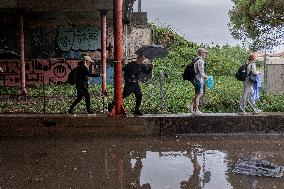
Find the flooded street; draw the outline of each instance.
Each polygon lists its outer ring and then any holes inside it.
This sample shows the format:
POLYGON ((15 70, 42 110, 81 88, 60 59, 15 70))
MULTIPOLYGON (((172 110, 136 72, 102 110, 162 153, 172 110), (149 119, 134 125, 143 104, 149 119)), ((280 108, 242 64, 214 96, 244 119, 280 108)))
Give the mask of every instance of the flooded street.
POLYGON ((67 189, 71 188, 120 189, 139 188, 150 189, 174 189, 183 188, 197 189, 201 188, 212 189, 244 189, 248 188, 279 189, 284 189, 284 178, 256 177, 237 174, 232 172, 238 159, 250 157, 269 161, 278 165, 284 165, 284 137, 277 135, 238 135, 212 135, 208 136, 198 135, 169 136, 144 138, 136 137, 109 137, 105 138, 85 137, 56 137, 34 138, 28 137, 0 138, 0 189, 29 188, 54 188, 67 189))

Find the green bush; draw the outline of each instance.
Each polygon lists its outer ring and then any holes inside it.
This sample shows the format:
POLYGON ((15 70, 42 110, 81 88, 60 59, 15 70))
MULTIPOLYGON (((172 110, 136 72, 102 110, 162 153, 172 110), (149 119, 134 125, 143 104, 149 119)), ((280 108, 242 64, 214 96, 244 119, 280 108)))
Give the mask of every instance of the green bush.
MULTIPOLYGON (((145 113, 172 113, 187 112, 186 105, 192 98, 194 94, 194 90, 192 84, 187 81, 182 80, 182 74, 185 66, 190 63, 199 46, 186 40, 182 37, 178 35, 170 28, 160 28, 151 24, 152 32, 152 42, 160 45, 163 41, 163 34, 168 33, 170 38, 169 49, 169 54, 166 58, 157 59, 153 62, 154 66, 153 77, 152 81, 141 85, 143 94, 142 109, 145 113), (163 101, 161 101, 161 86, 160 75, 162 72, 165 76, 162 87, 163 91, 163 101)), ((235 112, 237 111, 242 90, 242 82, 237 81, 234 76, 237 69, 247 58, 249 52, 245 49, 239 46, 231 47, 227 45, 223 46, 204 46, 209 51, 209 55, 207 59, 207 70, 208 74, 213 76, 216 84, 214 90, 206 90, 204 98, 204 103, 201 109, 205 112, 235 112)), ((74 87, 66 84, 55 86, 37 86, 39 87, 30 86, 27 88, 29 97, 18 97, 19 92, 17 87, 0 87, 0 92, 1 96, 6 95, 0 102, 0 113, 15 112, 27 112, 42 113, 44 109, 44 100, 43 96, 45 96, 45 111, 48 113, 65 113, 76 96, 76 92, 74 87)), ((99 112, 104 112, 107 107, 107 104, 113 100, 114 89, 112 83, 107 86, 109 95, 105 97, 100 96, 100 85, 91 85, 90 90, 92 103, 91 108, 99 112)), ((284 111, 284 95, 262 94, 258 104, 259 108, 265 111, 284 111)), ((135 98, 132 94, 130 97, 124 100, 125 107, 130 111, 135 107, 135 98)), ((84 101, 75 108, 76 112, 85 112, 85 103, 84 101)), ((261 70, 264 63, 260 61, 256 63, 261 70)))

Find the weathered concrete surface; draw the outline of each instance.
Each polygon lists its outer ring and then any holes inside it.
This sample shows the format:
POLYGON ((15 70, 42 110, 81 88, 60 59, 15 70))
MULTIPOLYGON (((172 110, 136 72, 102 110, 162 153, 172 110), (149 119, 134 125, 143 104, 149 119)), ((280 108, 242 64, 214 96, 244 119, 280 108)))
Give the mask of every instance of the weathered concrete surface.
POLYGON ((68 135, 88 135, 95 136, 118 135, 157 135, 178 134, 201 133, 231 133, 248 132, 252 133, 257 132, 272 132, 283 133, 284 129, 284 113, 264 113, 255 115, 251 114, 245 115, 241 115, 230 113, 209 113, 198 116, 194 116, 190 114, 151 114, 138 117, 133 116, 119 117, 109 117, 105 115, 97 115, 79 114, 75 115, 59 114, 0 114, 0 136, 19 136, 68 135))

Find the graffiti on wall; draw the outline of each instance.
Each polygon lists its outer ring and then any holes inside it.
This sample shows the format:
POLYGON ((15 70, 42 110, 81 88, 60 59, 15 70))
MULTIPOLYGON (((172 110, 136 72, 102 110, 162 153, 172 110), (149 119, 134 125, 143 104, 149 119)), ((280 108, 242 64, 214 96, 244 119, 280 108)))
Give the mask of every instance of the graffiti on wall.
MULTIPOLYGON (((26 85, 42 85, 42 83, 56 85, 61 84, 66 82, 69 72, 77 66, 79 60, 54 59, 33 59, 29 60, 26 60, 26 85)), ((8 59, 6 60, 1 60, 0 65, 3 69, 3 73, 0 79, 0 86, 16 86, 20 85, 20 67, 17 59, 8 59)), ((113 60, 108 60, 107 69, 107 83, 113 83, 113 77, 114 73, 113 60)), ((101 73, 101 61, 96 61, 91 69, 93 73, 101 73)), ((101 77, 95 77, 89 82, 96 84, 101 83, 101 77)))
POLYGON ((92 50, 90 51, 96 50, 101 48, 101 31, 99 27, 87 26, 60 26, 58 28, 57 45, 59 49, 66 52, 73 51, 79 51, 77 50, 85 51, 92 50))
POLYGON ((31 53, 33 58, 48 58, 49 55, 51 50, 51 46, 49 42, 48 42, 46 29, 41 27, 36 27, 31 30, 31 53))
MULTIPOLYGON (((43 83, 50 84, 56 84, 54 85, 60 84, 66 82, 68 75, 73 68, 77 65, 78 61, 74 60, 56 59, 34 59, 30 60, 26 60, 26 85, 39 85, 43 83)), ((5 86, 16 86, 20 84, 20 67, 17 59, 13 60, 1 60, 0 65, 3 70, 3 74, 0 80, 0 85, 5 86)))

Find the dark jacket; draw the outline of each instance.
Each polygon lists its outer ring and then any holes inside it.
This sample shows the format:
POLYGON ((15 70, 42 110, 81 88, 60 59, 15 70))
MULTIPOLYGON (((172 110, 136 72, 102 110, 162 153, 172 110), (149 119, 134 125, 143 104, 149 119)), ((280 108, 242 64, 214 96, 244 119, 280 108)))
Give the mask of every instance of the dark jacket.
POLYGON ((142 73, 146 74, 150 74, 152 71, 153 66, 148 66, 144 64, 137 64, 134 62, 130 62, 123 68, 124 74, 124 78, 125 82, 131 82, 129 83, 138 82, 139 80, 140 74, 142 73))
POLYGON ((77 71, 78 77, 78 81, 76 85, 76 87, 83 88, 88 88, 88 85, 89 77, 100 77, 100 74, 94 74, 90 73, 89 69, 85 66, 83 62, 81 62, 78 64, 77 71))

